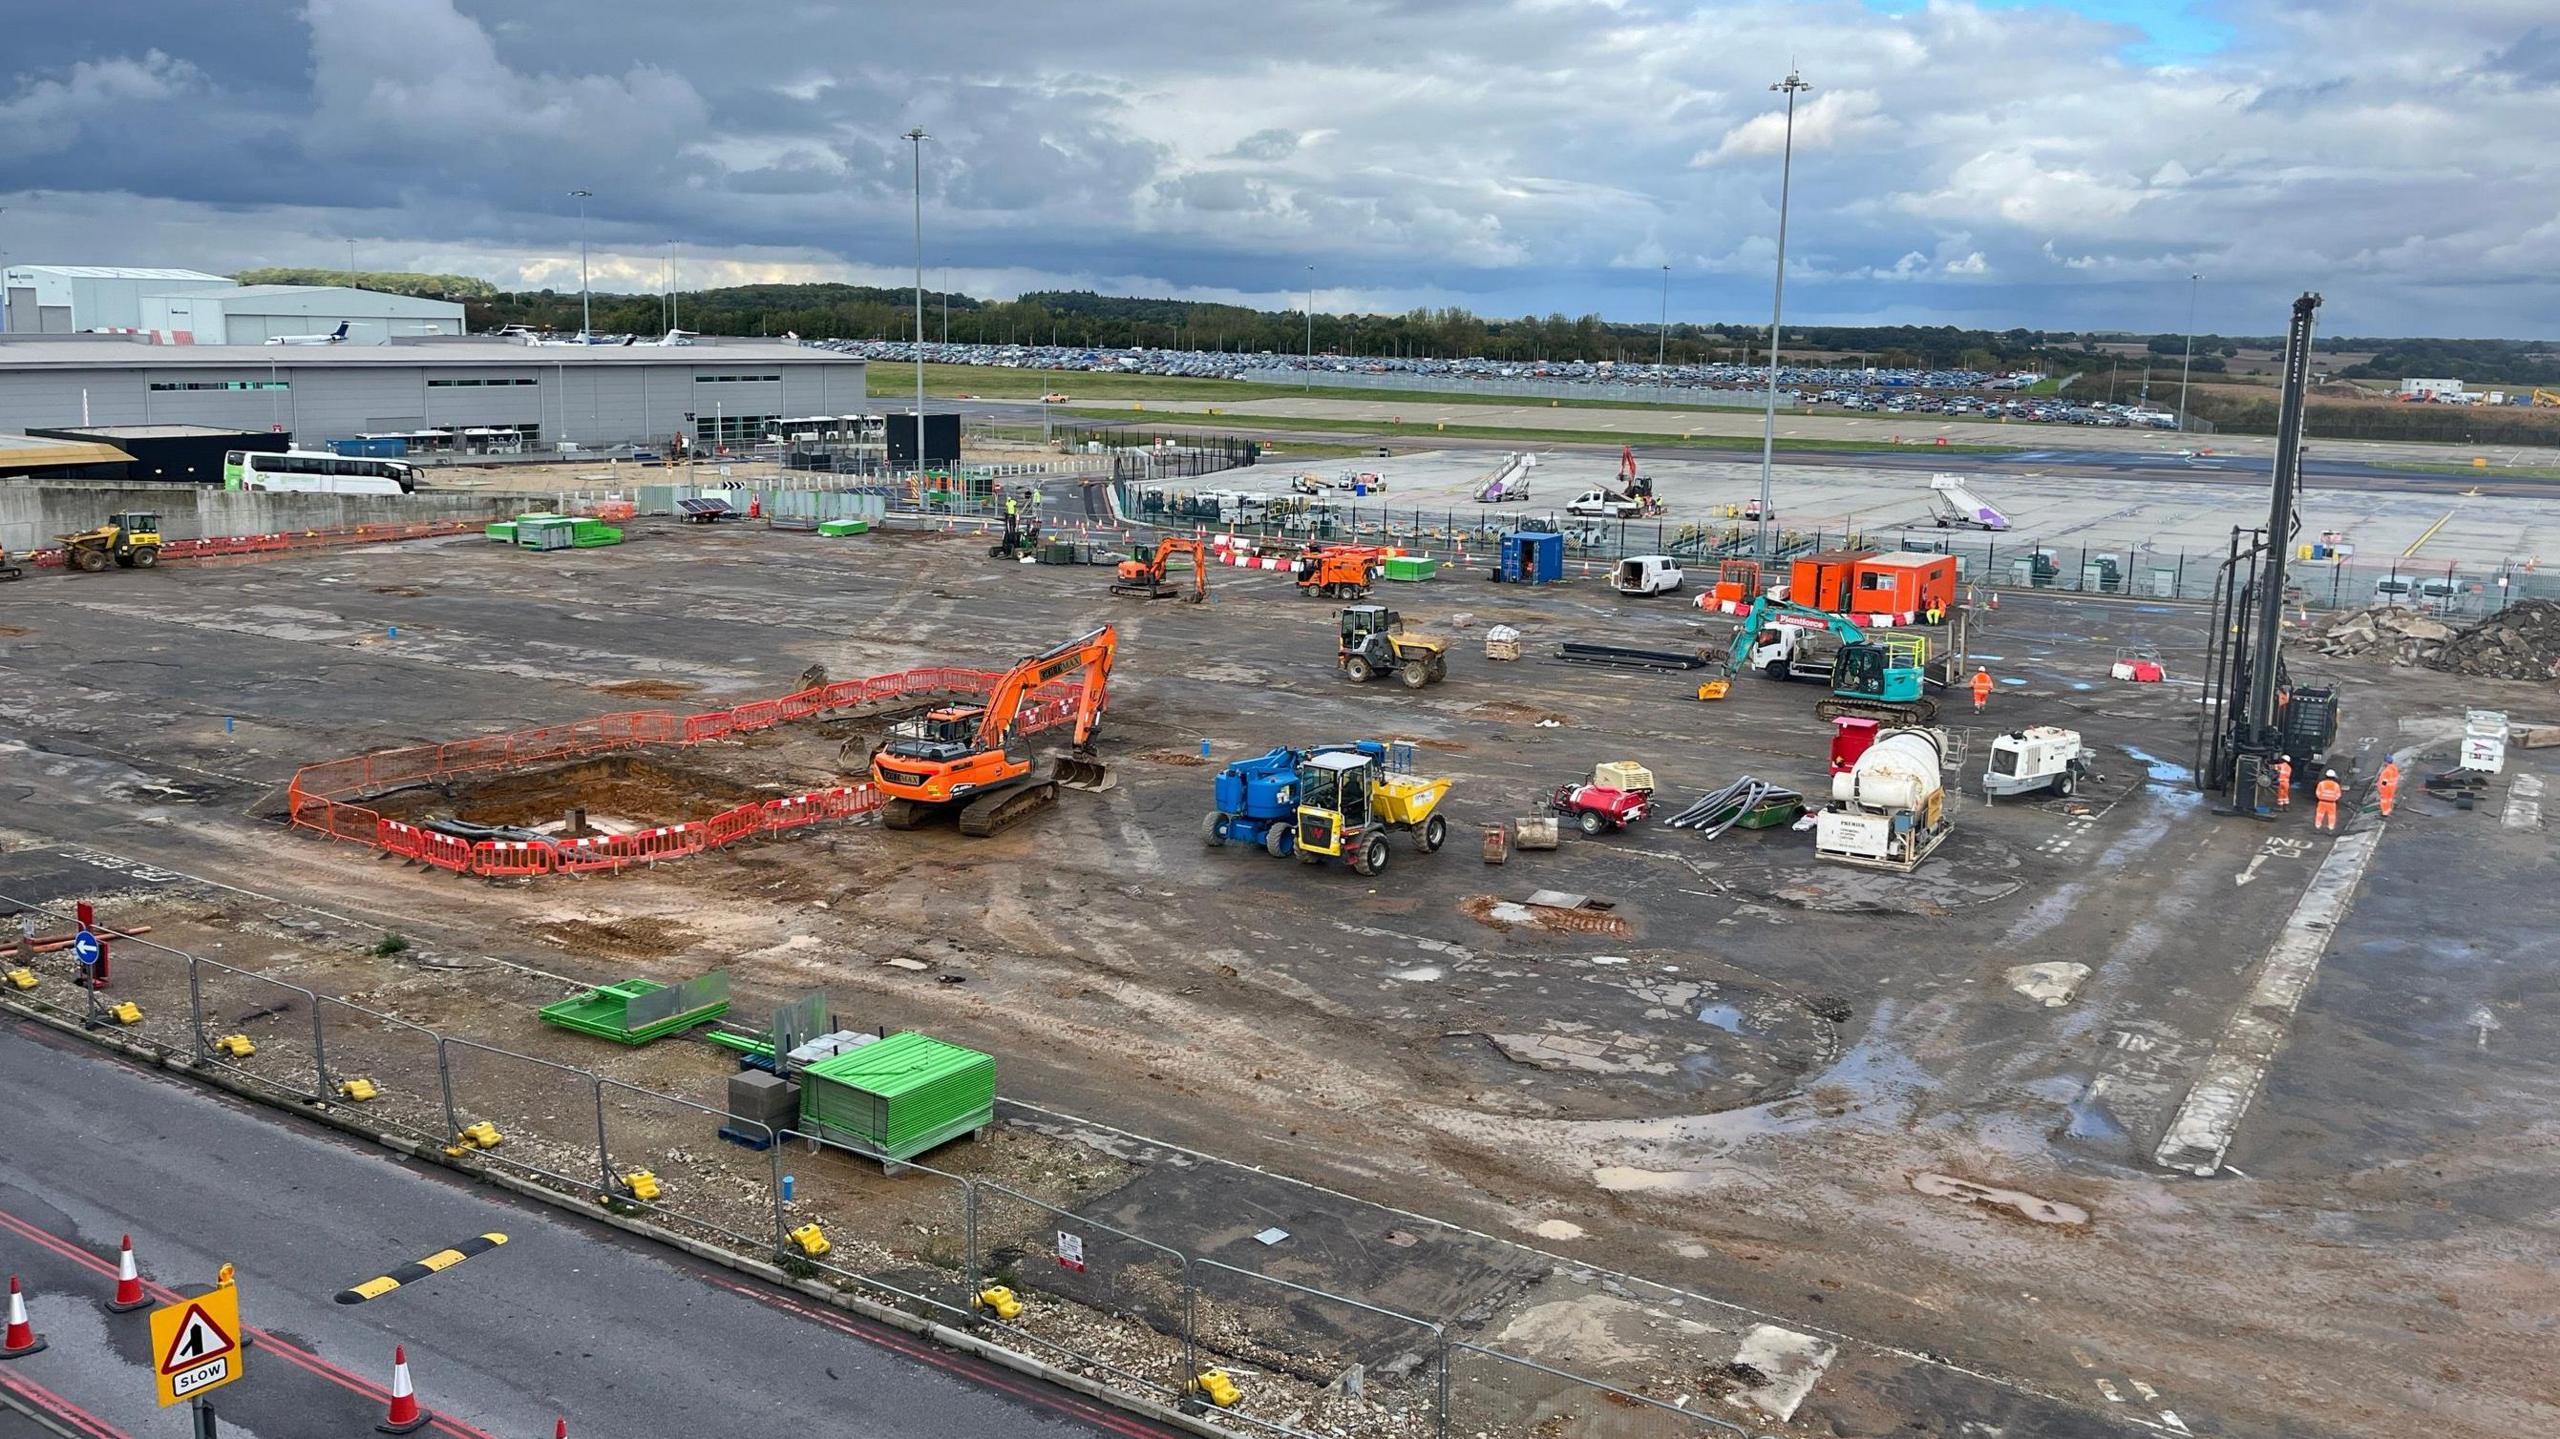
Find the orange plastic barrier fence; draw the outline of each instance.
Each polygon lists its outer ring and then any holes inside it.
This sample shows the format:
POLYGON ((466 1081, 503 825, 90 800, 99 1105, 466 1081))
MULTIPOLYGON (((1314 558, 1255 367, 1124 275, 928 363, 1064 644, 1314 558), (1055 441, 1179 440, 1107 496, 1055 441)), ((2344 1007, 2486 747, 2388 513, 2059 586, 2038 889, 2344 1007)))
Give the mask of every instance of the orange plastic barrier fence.
MULTIPOLYGON (((264 534, 168 541, 162 545, 159 556, 163 561, 230 556, 358 544, 383 543, 477 532, 497 515, 482 519, 429 521, 400 524, 375 524, 264 534)), ((27 561, 39 567, 61 567, 65 562, 65 552, 59 548, 31 551, 27 561)))
MULTIPOLYGON (((408 785, 653 744, 693 745, 821 716, 835 710, 929 695, 984 695, 1003 677, 998 672, 932 667, 854 679, 704 714, 638 711, 435 745, 411 746, 307 766, 296 772, 287 790, 291 824, 443 869, 493 878, 603 872, 684 857, 752 837, 869 813, 882 803, 876 790, 864 783, 743 805, 700 820, 620 836, 554 841, 470 841, 390 819, 345 798, 408 785)), ((1019 732, 1037 732, 1073 719, 1081 682, 1060 679, 1035 690, 1016 721, 1019 732)))

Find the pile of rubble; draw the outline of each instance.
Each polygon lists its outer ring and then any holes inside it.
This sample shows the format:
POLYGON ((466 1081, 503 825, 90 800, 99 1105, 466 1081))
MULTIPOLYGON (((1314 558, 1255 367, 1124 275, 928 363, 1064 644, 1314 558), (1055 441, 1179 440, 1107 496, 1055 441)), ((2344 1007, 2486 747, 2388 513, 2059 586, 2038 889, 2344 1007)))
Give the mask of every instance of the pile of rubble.
POLYGON ((2340 612, 2326 618, 2307 635, 2307 644, 2324 656, 2379 658, 2398 665, 2420 665, 2470 676, 2548 681, 2560 676, 2560 600, 2524 600, 2460 629, 2410 609, 2388 606, 2340 612))
POLYGON ((2380 658, 2399 665, 2432 664, 2457 634, 2451 626, 2406 608, 2385 606, 2338 612, 2325 618, 2311 632, 2310 643, 2321 655, 2380 658))
POLYGON ((2548 681, 2560 676, 2560 601, 2526 600, 2512 605, 2455 634, 2431 661, 2432 667, 2465 675, 2495 678, 2548 681))

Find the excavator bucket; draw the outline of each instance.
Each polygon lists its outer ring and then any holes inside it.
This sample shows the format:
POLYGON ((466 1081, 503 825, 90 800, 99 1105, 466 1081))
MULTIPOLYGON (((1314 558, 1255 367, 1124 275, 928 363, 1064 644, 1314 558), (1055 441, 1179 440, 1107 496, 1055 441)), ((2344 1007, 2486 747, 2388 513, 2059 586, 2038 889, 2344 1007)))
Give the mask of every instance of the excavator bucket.
POLYGON ((1066 788, 1090 792, 1104 792, 1117 787, 1117 777, 1108 764, 1098 756, 1087 750, 1056 758, 1053 762, 1053 779, 1066 788))

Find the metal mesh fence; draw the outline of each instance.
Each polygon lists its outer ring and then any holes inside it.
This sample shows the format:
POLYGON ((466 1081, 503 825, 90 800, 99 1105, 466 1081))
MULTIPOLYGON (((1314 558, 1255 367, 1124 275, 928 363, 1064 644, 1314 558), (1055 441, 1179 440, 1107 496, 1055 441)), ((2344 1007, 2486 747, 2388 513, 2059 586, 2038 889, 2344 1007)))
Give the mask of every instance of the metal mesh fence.
POLYGON ((486 1160, 557 1180, 580 1193, 611 1189, 611 1178, 604 1155, 602 1080, 584 1070, 445 1035, 439 1045, 448 1102, 458 1122, 455 1141, 484 1148, 486 1160), (497 1134, 494 1146, 478 1126, 491 1125, 497 1134))
POLYGON ((673 1229, 731 1242, 759 1254, 778 1246, 774 1201, 779 1153, 775 1132, 763 1125, 675 1096, 607 1079, 597 1089, 603 1162, 613 1200, 673 1229), (724 1130, 762 1140, 761 1150, 723 1139, 724 1130))
POLYGON ((338 997, 322 996, 315 1005, 328 1094, 332 1100, 361 1105, 372 1122, 415 1138, 442 1144, 450 1142, 458 1128, 447 1109, 439 1059, 440 1046, 435 1031, 338 997), (341 1092, 339 1086, 365 1080, 372 1097, 358 1100, 341 1092))
MULTIPOLYGON (((822 1137, 782 1130, 762 1149, 721 1139, 722 1128, 754 1141, 768 1131, 687 1098, 434 1030, 369 1004, 123 935, 114 950, 115 990, 154 1018, 119 1030, 124 1037, 274 1095, 360 1109, 369 1123, 475 1155, 475 1160, 735 1249, 943 1323, 970 1324, 993 1341, 1158 1402, 1186 1404, 1230 1429, 1297 1435, 1440 1439, 1446 1434, 1556 1433, 1604 1439, 1652 1439, 1739 1428, 1626 1375, 1611 1382, 1481 1346, 1449 1343, 1439 1323, 1306 1284, 1209 1259, 1026 1193, 907 1159, 890 1165, 822 1137), (811 1258, 786 1237, 814 1222, 831 1247, 811 1258), (223 1053, 211 1044, 230 1032, 250 1037, 254 1054, 223 1053), (988 1301, 999 1284, 1021 1308, 1007 1314, 988 1301), (358 1099, 339 1087, 361 1078, 374 1092, 358 1099), (630 1177, 645 1169, 657 1188, 644 1196, 630 1177)), ((93 1018, 89 992, 70 986, 67 959, 47 955, 38 991, 7 992, 8 1003, 93 1018)), ((552 984, 524 974, 513 982, 530 993, 552 984)), ((44 906, 18 907, 67 922, 44 906)))
MULTIPOLYGON (((1177 486, 1123 484, 1117 497, 1122 515, 1136 524, 1178 531, 1207 531, 1261 543, 1267 552, 1312 542, 1384 544, 1491 568, 1504 535, 1526 530, 1558 533, 1571 579, 1633 555, 1668 555, 1687 568, 1706 570, 1690 587, 1698 589, 1721 559, 1750 557, 1757 542, 1755 525, 1730 519, 1602 520, 1522 507, 1424 509, 1318 497, 1262 497, 1177 486)), ((2210 600, 2225 552, 2167 550, 2141 543, 2095 544, 1956 532, 1932 527, 1878 529, 1838 523, 1772 528, 1771 549, 1781 561, 1830 548, 1868 548, 1952 555, 1967 585, 2175 601, 2210 600)), ((2290 561, 2288 602, 2304 612, 2388 604, 2413 608, 2458 623, 2527 599, 2560 599, 2560 566, 2545 571, 2534 558, 2426 563, 2410 557, 2367 560, 2326 555, 2324 544, 2290 561)))
POLYGON ((194 966, 197 1060, 240 1078, 273 1087, 298 1098, 319 1102, 326 1092, 320 1081, 319 1039, 314 1029, 316 998, 308 989, 217 962, 199 959, 194 966))
POLYGON ((834 1248, 815 1264, 839 1279, 924 1316, 946 1322, 965 1320, 972 1314, 972 1224, 975 1202, 969 1180, 911 1160, 897 1165, 893 1176, 876 1156, 863 1154, 823 1135, 787 1130, 781 1134, 780 1179, 791 1195, 780 1205, 786 1232, 815 1222, 834 1248))
POLYGON ((990 1308, 983 1318, 1052 1360, 1082 1369, 1119 1376, 1161 1397, 1178 1399, 1194 1373, 1189 1346, 1192 1295, 1187 1261, 1179 1251, 1004 1187, 981 1183, 976 1231, 984 1283, 1007 1288, 1022 1308, 1009 1318, 990 1308))
POLYGON ((1223 1415, 1272 1432, 1321 1436, 1352 1422, 1363 1432, 1440 1433, 1440 1369, 1443 1333, 1438 1324, 1280 1278, 1194 1256, 1194 1343, 1201 1368, 1228 1368, 1255 1376, 1241 1402, 1224 1410, 1223 1415))

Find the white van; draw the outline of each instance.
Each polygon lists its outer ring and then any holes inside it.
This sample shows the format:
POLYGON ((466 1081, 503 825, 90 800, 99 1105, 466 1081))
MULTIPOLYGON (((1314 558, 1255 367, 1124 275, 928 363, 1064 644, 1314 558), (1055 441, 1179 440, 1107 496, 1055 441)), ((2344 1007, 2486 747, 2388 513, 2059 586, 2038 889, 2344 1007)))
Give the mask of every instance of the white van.
POLYGON ((2376 582, 2373 601, 2378 605, 2410 608, 2440 615, 2454 608, 2460 597, 2460 586, 2449 578, 2390 575, 2376 582))

